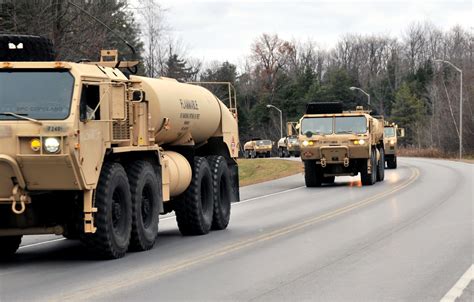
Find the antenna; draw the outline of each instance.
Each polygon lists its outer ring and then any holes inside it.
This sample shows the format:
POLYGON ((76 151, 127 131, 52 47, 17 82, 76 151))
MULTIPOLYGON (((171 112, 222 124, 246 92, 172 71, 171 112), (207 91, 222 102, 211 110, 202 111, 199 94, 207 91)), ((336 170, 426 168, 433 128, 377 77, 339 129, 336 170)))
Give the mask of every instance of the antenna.
POLYGON ((133 58, 134 60, 136 57, 136 52, 134 47, 118 33, 103 22, 78 5, 69 0, 67 0, 68 3, 78 9, 103 26, 110 32, 112 33, 121 40, 130 48, 132 52, 133 58))

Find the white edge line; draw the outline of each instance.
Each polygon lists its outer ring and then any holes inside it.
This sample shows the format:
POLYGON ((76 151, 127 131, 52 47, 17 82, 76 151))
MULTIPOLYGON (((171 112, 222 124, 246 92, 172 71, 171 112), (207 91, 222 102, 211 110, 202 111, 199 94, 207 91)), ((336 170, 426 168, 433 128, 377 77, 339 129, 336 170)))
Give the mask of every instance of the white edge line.
POLYGON ((456 283, 446 294, 440 301, 441 302, 453 302, 462 295, 464 289, 468 286, 470 282, 474 280, 474 265, 473 263, 470 267, 461 277, 456 283))
MULTIPOLYGON (((256 200, 268 197, 293 191, 303 188, 304 186, 294 188, 290 189, 269 194, 256 197, 248 199, 238 202, 235 203, 231 206, 236 206, 247 202, 256 200)), ((55 242, 64 240, 67 238, 57 238, 59 239, 55 239, 26 245, 18 247, 20 248, 18 249, 22 249, 41 245, 55 242)), ((165 217, 166 218, 161 218, 160 221, 167 220, 175 218, 174 214, 173 216, 165 217)))
POLYGON ((251 201, 256 200, 281 194, 286 193, 293 191, 298 190, 305 187, 306 186, 302 186, 290 189, 289 189, 282 191, 277 192, 265 195, 259 196, 252 198, 247 199, 239 202, 234 203, 235 206, 241 204, 251 201))

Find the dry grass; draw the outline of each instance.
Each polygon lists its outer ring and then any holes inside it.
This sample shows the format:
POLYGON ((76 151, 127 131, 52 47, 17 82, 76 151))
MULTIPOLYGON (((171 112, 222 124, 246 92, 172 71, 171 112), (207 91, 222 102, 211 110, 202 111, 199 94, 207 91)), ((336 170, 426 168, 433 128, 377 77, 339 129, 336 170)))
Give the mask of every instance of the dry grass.
POLYGON ((238 159, 239 169, 239 174, 240 186, 245 186, 285 177, 299 173, 303 171, 303 164, 299 161, 293 161, 277 159, 238 159))
MULTIPOLYGON (((457 157, 457 153, 446 153, 438 149, 432 148, 423 149, 407 148, 399 148, 398 152, 399 156, 412 157, 419 157, 434 158, 454 160, 459 161, 457 157)), ((474 154, 464 154, 462 162, 474 163, 474 154)))

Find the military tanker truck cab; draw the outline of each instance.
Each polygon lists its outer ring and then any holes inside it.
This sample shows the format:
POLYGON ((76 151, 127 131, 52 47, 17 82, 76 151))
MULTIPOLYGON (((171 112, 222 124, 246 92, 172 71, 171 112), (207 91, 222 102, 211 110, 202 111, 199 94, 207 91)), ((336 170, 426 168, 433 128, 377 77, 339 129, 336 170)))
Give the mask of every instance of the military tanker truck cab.
POLYGON ((281 157, 289 157, 293 156, 298 157, 300 156, 300 147, 297 132, 298 127, 299 127, 297 122, 287 122, 287 136, 282 138, 277 142, 278 156, 281 157))
POLYGON ((229 108, 205 88, 164 78, 154 79, 136 76, 127 77, 116 67, 129 67, 131 63, 117 61, 116 52, 108 51, 103 54, 115 56, 115 60, 92 63, 52 62, 0 62, 0 255, 10 255, 16 251, 23 235, 38 234, 56 234, 79 239, 104 258, 120 258, 129 250, 143 251, 153 247, 158 230, 159 214, 175 210, 179 229, 183 235, 201 235, 213 230, 225 229, 229 223, 231 201, 239 201, 238 168, 236 161, 239 141, 236 108, 229 108))
POLYGON ((384 180, 384 155, 383 132, 383 119, 371 116, 369 111, 364 111, 360 106, 354 111, 342 111, 342 103, 309 103, 306 112, 300 121, 300 132, 299 137, 301 148, 301 158, 304 164, 305 174, 305 182, 307 187, 318 187, 325 183, 329 184, 334 182, 336 176, 357 176, 360 172, 362 185, 372 185, 377 181, 384 180))
POLYGON ((298 138, 297 136, 287 136, 280 139, 277 144, 278 150, 278 156, 281 157, 289 157, 293 156, 298 157, 300 154, 300 147, 299 143, 298 138))
POLYGON ((405 136, 405 131, 403 128, 399 128, 397 124, 393 123, 387 123, 386 121, 384 128, 384 139, 385 159, 388 169, 397 169, 398 139, 405 136))

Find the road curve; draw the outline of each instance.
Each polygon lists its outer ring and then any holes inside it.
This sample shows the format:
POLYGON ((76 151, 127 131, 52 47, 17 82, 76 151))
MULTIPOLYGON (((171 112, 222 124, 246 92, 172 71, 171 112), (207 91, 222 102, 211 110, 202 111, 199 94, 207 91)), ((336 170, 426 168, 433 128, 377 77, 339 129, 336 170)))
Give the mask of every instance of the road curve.
MULTIPOLYGON (((474 165, 449 161, 422 159, 400 159, 398 170, 387 170, 385 181, 369 187, 361 187, 359 178, 340 177, 334 185, 318 188, 306 188, 301 174, 265 183, 242 188, 241 195, 243 202, 233 205, 230 227, 226 230, 197 237, 184 237, 180 235, 173 217, 162 217, 158 241, 155 248, 147 252, 127 254, 125 258, 112 261, 99 261, 77 242, 52 236, 29 236, 13 260, 0 262, 0 301, 40 301, 88 300, 111 301, 178 300, 221 301, 225 300, 254 301, 440 301, 473 264, 473 185, 474 165)), ((463 299, 473 292, 465 291, 463 299)))

